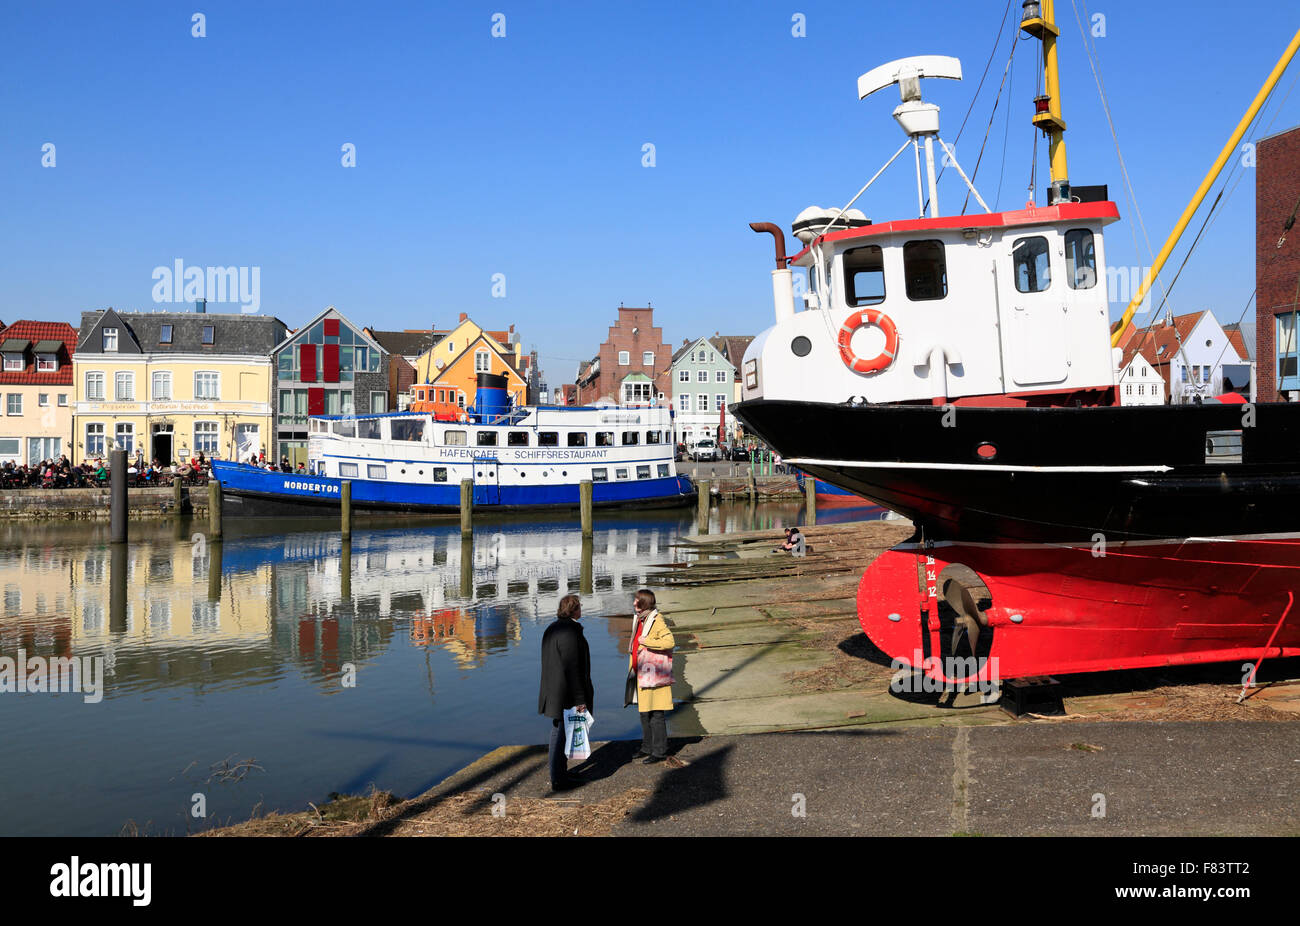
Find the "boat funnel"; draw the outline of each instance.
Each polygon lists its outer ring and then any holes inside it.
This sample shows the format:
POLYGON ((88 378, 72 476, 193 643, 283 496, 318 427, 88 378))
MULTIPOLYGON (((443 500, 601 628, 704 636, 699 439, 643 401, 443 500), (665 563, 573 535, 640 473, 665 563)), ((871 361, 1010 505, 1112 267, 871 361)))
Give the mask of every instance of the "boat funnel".
POLYGON ((475 409, 483 422, 494 420, 509 413, 511 406, 511 400, 507 390, 508 380, 504 374, 477 373, 476 386, 475 409))

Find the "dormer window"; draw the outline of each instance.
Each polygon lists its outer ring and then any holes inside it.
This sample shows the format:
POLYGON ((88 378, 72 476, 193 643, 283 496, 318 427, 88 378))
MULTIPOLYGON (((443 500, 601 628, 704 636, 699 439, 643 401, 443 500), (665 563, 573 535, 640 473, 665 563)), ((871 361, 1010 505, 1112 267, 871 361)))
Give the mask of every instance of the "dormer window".
POLYGON ((214 344, 215 330, 215 326, 211 325, 205 325, 202 329, 202 345, 210 345, 214 344))
POLYGON ((159 344, 171 344, 173 340, 173 325, 169 324, 164 324, 160 326, 159 344))
POLYGON ((3 354, 3 367, 4 371, 23 371, 25 367, 24 358, 22 353, 15 353, 7 352, 3 354))
POLYGON ((118 348, 118 329, 115 327, 106 327, 102 329, 102 352, 117 352, 118 348))
POLYGON ((41 353, 36 355, 36 367, 38 372, 56 372, 58 369, 57 355, 48 353, 41 353))

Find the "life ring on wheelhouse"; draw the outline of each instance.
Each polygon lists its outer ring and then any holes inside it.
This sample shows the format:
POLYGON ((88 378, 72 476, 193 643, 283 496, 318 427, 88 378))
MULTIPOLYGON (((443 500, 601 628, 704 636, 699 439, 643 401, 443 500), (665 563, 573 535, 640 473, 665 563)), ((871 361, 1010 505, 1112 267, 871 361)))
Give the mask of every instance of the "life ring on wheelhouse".
POLYGON ((863 309, 848 317, 840 329, 838 336, 838 344, 841 356, 846 366, 858 373, 863 374, 876 372, 886 369, 891 365, 898 351, 898 335, 896 327, 891 318, 881 311, 874 309, 863 309), (885 343, 883 351, 872 359, 859 358, 852 350, 851 341, 854 333, 865 325, 873 325, 879 328, 885 336, 885 343))

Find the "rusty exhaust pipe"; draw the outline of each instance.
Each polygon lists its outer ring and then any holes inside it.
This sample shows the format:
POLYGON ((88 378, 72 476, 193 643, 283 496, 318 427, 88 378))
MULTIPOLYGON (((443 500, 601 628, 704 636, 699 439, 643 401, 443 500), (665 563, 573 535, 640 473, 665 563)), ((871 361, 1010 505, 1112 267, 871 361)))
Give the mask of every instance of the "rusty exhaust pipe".
POLYGON ((769 233, 774 237, 776 268, 780 270, 786 269, 789 260, 786 255, 784 234, 782 229, 774 223, 768 222, 750 222, 749 226, 755 233, 769 233))

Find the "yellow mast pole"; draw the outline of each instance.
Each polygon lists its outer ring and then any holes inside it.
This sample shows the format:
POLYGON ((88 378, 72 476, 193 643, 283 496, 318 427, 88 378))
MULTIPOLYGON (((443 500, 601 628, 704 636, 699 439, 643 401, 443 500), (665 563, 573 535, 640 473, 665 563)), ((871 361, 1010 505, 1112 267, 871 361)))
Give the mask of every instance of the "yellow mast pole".
POLYGON ((1157 256, 1150 273, 1146 276, 1122 317, 1118 327, 1112 336, 1112 346, 1117 346, 1138 307, 1145 298, 1151 286, 1220 172, 1236 151, 1240 141, 1300 47, 1300 29, 1294 36, 1218 156, 1157 256))
POLYGON ((1041 41, 1044 67, 1044 93, 1035 100, 1036 110, 1032 123, 1048 135, 1052 188, 1049 204, 1069 199, 1068 169, 1064 134, 1066 127, 1062 114, 1057 47, 1059 32, 1054 19, 1054 0, 1041 0, 1037 2, 1024 3, 1024 11, 1020 29, 1041 41))

